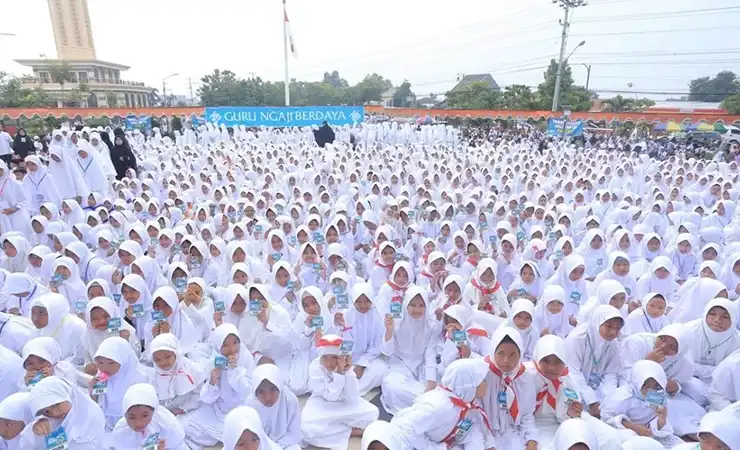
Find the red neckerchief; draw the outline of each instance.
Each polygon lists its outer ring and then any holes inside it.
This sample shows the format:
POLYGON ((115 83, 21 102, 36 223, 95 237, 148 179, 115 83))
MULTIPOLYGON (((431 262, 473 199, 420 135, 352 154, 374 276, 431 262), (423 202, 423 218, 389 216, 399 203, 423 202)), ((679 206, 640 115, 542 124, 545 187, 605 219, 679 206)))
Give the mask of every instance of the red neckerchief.
POLYGON ((420 274, 428 278, 432 278, 434 276, 425 270, 423 268, 420 274))
POLYGON ((379 260, 376 260, 374 265, 384 268, 388 273, 389 276, 391 272, 394 265, 393 263, 391 264, 382 264, 379 260))
POLYGON ((427 264, 428 260, 429 254, 423 254, 421 258, 424 264, 427 264))
POLYGON ((490 295, 495 293, 501 286, 499 282, 497 281, 493 287, 494 288, 488 288, 481 286, 477 280, 473 278, 470 283, 480 291, 482 295, 490 295))
POLYGON ((467 261, 469 263, 475 267, 479 266, 478 265, 478 261, 473 259, 474 258, 468 258, 467 261))
MULTIPOLYGON (((553 410, 556 410, 556 398, 550 391, 548 381, 552 383, 555 389, 555 395, 559 392, 560 387, 563 383, 558 379, 552 380, 546 377, 541 371, 538 364, 534 361, 534 365, 537 371, 546 381, 543 387, 537 395, 535 412, 537 412, 545 400, 551 406, 553 410)), ((569 373, 567 367, 561 376, 565 376, 569 373)))
POLYGON ((460 413, 453 429, 441 442, 446 444, 448 448, 454 447, 454 442, 458 432, 459 424, 462 420, 464 420, 470 410, 477 410, 480 414, 488 430, 491 431, 491 428, 487 414, 481 407, 475 404, 475 399, 471 402, 466 402, 458 397, 447 387, 440 385, 439 388, 453 395, 449 397, 449 398, 453 405, 460 408, 460 413))
POLYGON ((405 287, 401 287, 392 282, 392 281, 389 280, 385 282, 394 290, 397 291, 399 291, 405 294, 406 290, 408 289, 408 285, 405 287))
POLYGON ((172 379, 173 379, 179 375, 185 375, 192 386, 193 384, 194 386, 194 380, 192 376, 188 373, 184 371, 180 369, 173 373, 160 373, 157 375, 164 377, 168 377, 172 379))
MULTIPOLYGON (((508 376, 504 377, 504 376, 500 369, 497 368, 489 356, 487 356, 483 359, 488 363, 490 371, 502 379, 506 387, 511 387, 512 383, 518 378, 525 372, 525 367, 520 363, 517 371, 513 378, 508 376)), ((514 401, 509 409, 510 414, 515 421, 517 420, 520 410, 519 412, 518 402, 515 395, 514 401)), ((516 392, 512 387, 512 391, 515 393, 516 392)))

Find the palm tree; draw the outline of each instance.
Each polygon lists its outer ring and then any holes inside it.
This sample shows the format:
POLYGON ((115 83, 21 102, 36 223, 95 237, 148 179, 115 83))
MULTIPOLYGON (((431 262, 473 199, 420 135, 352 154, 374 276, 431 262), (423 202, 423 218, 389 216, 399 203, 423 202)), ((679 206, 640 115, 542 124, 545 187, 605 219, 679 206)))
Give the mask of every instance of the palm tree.
POLYGON ((635 104, 635 100, 629 98, 625 98, 618 94, 615 98, 604 100, 604 105, 606 110, 617 113, 624 112, 628 112, 633 110, 635 104))

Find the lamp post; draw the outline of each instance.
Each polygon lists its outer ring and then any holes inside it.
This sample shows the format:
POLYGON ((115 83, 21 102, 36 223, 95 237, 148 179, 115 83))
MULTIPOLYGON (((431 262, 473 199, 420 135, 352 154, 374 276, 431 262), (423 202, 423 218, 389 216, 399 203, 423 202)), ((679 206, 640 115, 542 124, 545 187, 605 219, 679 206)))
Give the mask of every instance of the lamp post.
MULTIPOLYGON (((564 58, 570 24, 569 19, 571 9, 587 5, 587 0, 552 0, 553 4, 558 4, 564 11, 565 17, 560 23, 562 27, 561 40, 561 46, 560 50, 558 68, 554 93, 553 98, 552 111, 558 111, 560 90, 562 76, 562 70, 564 62, 569 58, 564 58)), ((576 49, 585 44, 584 40, 576 49)), ((568 57, 576 50, 574 49, 568 57)))
POLYGON ((564 106, 563 109, 563 120, 562 135, 562 139, 565 139, 566 129, 566 125, 567 127, 568 120, 571 114, 571 108, 568 106, 564 106))
POLYGON ((166 81, 171 78, 179 75, 179 73, 174 73, 162 79, 163 102, 163 106, 169 106, 168 104, 166 92, 166 81))

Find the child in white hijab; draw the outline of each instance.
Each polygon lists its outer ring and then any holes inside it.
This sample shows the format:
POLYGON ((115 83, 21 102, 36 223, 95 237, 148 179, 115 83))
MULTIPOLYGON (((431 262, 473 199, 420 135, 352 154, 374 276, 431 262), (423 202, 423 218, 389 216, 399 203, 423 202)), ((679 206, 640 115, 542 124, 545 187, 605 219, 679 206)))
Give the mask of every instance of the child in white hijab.
POLYGON ((565 338, 571 331, 573 327, 570 322, 570 318, 567 313, 567 307, 566 292, 561 286, 552 284, 546 287, 539 302, 535 308, 534 322, 540 336, 552 334, 565 338))
POLYGON ((21 434, 26 425, 34 421, 34 417, 30 410, 29 400, 31 394, 23 392, 21 393, 15 393, 4 397, 0 404, 0 420, 4 425, 0 431, 0 444, 4 444, 5 450, 22 450, 21 443, 21 434))
POLYGON ((109 440, 114 450, 136 450, 143 449, 188 450, 182 425, 171 412, 159 404, 156 391, 152 385, 143 383, 132 385, 126 390, 121 402, 123 417, 116 423, 109 440))
POLYGON ((32 321, 37 330, 36 336, 45 336, 54 338, 59 344, 61 349, 61 359, 71 362, 76 366, 81 367, 84 361, 84 352, 82 346, 82 338, 86 329, 85 322, 78 317, 69 313, 69 306, 66 299, 60 294, 48 293, 34 300, 32 304, 32 321))
POLYGON ((394 429, 394 435, 402 442, 403 448, 434 448, 438 447, 464 449, 483 448, 482 444, 492 439, 489 418, 476 401, 487 394, 486 377, 488 370, 486 363, 480 359, 463 359, 455 361, 448 366, 438 387, 418 397, 413 405, 400 411, 392 420, 391 425, 394 429))
POLYGON ((206 378, 206 369, 200 364, 188 358, 183 352, 176 337, 168 332, 159 335, 153 339, 148 350, 154 364, 155 373, 154 384, 160 403, 169 410, 182 421, 188 421, 188 414, 201 406, 200 389, 206 378))
POLYGON ((619 387, 605 398, 601 408, 601 418, 608 424, 620 430, 626 430, 621 433, 627 439, 630 435, 629 431, 641 435, 649 434, 669 449, 684 442, 676 436, 668 418, 668 407, 670 406, 665 393, 667 378, 663 369, 658 363, 648 360, 643 360, 636 362, 632 369, 627 383, 619 387))
POLYGON ((680 287, 675 281, 675 269, 668 256, 657 256, 650 265, 649 271, 641 276, 638 280, 636 286, 636 290, 633 297, 637 299, 644 297, 647 293, 658 293, 662 295, 669 304, 673 304, 674 294, 676 290, 680 287))
POLYGON ((160 334, 167 333, 173 334, 178 340, 183 348, 186 352, 192 350, 202 337, 202 332, 194 326, 191 320, 180 307, 181 304, 177 294, 173 288, 165 285, 157 289, 152 296, 153 303, 151 313, 147 318, 144 326, 145 338, 145 348, 148 347, 151 340, 160 334))
POLYGON ((387 357, 390 368, 383 380, 381 400, 386 411, 392 414, 411 405, 416 397, 426 391, 433 389, 436 385, 436 339, 440 332, 440 323, 432 318, 426 300, 425 292, 419 286, 411 286, 406 293, 400 311, 394 309, 385 314, 384 324, 385 328, 382 347, 382 354, 387 357))
POLYGON ((256 366, 251 353, 241 342, 237 328, 231 324, 222 324, 215 329, 210 339, 210 344, 212 352, 210 374, 208 379, 200 390, 200 400, 204 403, 190 414, 185 424, 185 429, 189 443, 201 446, 214 446, 223 439, 223 422, 228 412, 238 406, 244 404, 250 392, 250 377, 256 366))
POLYGON ((153 308, 153 301, 146 283, 142 277, 136 274, 129 274, 124 277, 121 283, 122 301, 120 302, 119 309, 121 316, 132 323, 136 330, 137 337, 141 340, 145 340, 149 333, 146 328, 146 324, 153 308))
POLYGON ((46 377, 57 376, 65 379, 72 384, 87 388, 91 376, 82 372, 70 362, 61 359, 61 348, 58 342, 54 339, 50 337, 37 337, 28 341, 24 347, 22 355, 22 366, 25 371, 25 375, 23 378, 23 384, 29 389, 41 379, 46 377))
POLYGON ((138 358, 127 341, 117 336, 112 336, 101 343, 95 354, 94 359, 98 372, 89 384, 91 396, 100 406, 106 418, 106 430, 111 431, 119 420, 125 415, 126 410, 121 408, 124 395, 131 386, 138 383, 151 383, 153 376, 153 371, 139 363, 138 358))
POLYGON ((485 379, 488 385, 488 391, 482 398, 482 405, 489 418, 493 437, 486 438, 484 448, 505 448, 515 450, 523 450, 537 444, 539 439, 533 416, 536 404, 536 395, 533 375, 527 372, 521 361, 521 350, 523 346, 520 334, 513 328, 503 325, 494 334, 491 340, 492 353, 484 358, 489 370, 485 379))
POLYGON ((326 448, 347 448, 351 436, 361 436, 363 429, 378 418, 379 409, 360 396, 356 376, 352 368, 351 354, 342 353, 342 338, 335 335, 325 335, 317 341, 318 357, 312 362, 309 371, 309 390, 311 394, 302 412, 302 430, 304 442, 310 445, 326 448))
POLYGON ((107 297, 95 297, 87 304, 86 313, 86 323, 87 327, 82 338, 82 345, 84 352, 85 364, 94 364, 93 359, 102 342, 113 336, 118 336, 126 340, 138 358, 141 353, 141 344, 136 335, 136 330, 127 321, 123 320, 114 301, 107 297))
POLYGON ((589 322, 580 324, 566 337, 566 346, 569 358, 568 365, 571 374, 582 387, 582 395, 590 413, 598 417, 599 404, 605 396, 614 391, 618 384, 618 375, 621 368, 621 363, 617 338, 624 324, 624 320, 617 309, 609 305, 600 305, 595 308, 589 322))
POLYGON ((470 305, 474 309, 480 309, 502 317, 509 317, 511 311, 504 289, 496 279, 496 275, 498 271, 496 262, 492 259, 488 258, 484 258, 478 264, 475 276, 470 280, 463 293, 464 302, 470 305))
POLYGON ((23 347, 35 334, 36 330, 34 326, 30 320, 24 317, 0 312, 0 345, 19 355, 22 353, 23 347))
POLYGON ((266 435, 259 414, 253 408, 246 406, 241 406, 232 410, 226 417, 224 424, 224 429, 223 450, 239 450, 247 448, 256 448, 260 450, 282 450, 282 448, 266 435))
POLYGON ((531 361, 535 347, 540 337, 539 328, 537 324, 535 326, 536 308, 531 300, 524 298, 516 299, 512 304, 512 317, 507 320, 507 325, 516 329, 521 335, 523 344, 522 361, 531 361))
POLYGON ((301 409, 298 399, 283 381, 279 368, 272 364, 264 364, 257 367, 252 374, 252 388, 246 405, 255 409, 265 427, 264 431, 268 437, 284 450, 301 450, 300 444, 302 440, 301 425, 301 409))
POLYGON ((671 323, 666 313, 668 303, 663 295, 655 292, 650 292, 642 297, 641 306, 630 313, 627 319, 627 329, 629 334, 645 332, 650 333, 654 333, 671 323))
POLYGON ((34 421, 26 426, 21 435, 21 449, 38 450, 49 448, 48 441, 54 442, 58 445, 65 442, 70 450, 98 450, 104 447, 105 418, 100 408, 86 393, 59 377, 51 376, 38 382, 30 392, 29 400, 30 410, 35 417, 34 421))
POLYGON ((402 450, 402 444, 398 434, 397 429, 387 422, 378 420, 372 423, 366 428, 361 441, 361 450, 402 450))
POLYGON ((343 339, 353 341, 352 359, 355 373, 358 379, 358 387, 361 395, 365 395, 372 389, 379 387, 389 368, 388 362, 382 355, 382 346, 385 333, 384 318, 380 310, 372 299, 372 287, 367 283, 356 283, 349 294, 350 303, 344 314, 344 318, 346 330, 342 334, 343 339))
POLYGON ((740 336, 736 328, 738 313, 736 303, 723 298, 715 298, 705 306, 703 317, 684 324, 687 341, 693 343, 690 347, 690 354, 694 362, 694 377, 682 385, 682 391, 704 408, 708 405, 709 387, 713 378, 713 373, 717 365, 731 354, 740 348, 740 336))
POLYGON ((598 449, 605 450, 614 449, 604 445, 601 440, 592 429, 592 423, 579 418, 572 418, 564 421, 559 427, 550 445, 544 448, 547 450, 594 450, 598 449))

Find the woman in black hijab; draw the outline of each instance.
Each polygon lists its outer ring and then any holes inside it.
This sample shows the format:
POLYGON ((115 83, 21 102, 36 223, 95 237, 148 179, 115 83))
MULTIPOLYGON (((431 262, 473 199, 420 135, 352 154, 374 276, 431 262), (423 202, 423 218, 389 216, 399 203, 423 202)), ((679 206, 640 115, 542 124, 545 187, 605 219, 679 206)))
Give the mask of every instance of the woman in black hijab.
POLYGON ((107 131, 100 131, 101 140, 105 143, 108 148, 108 149, 112 149, 114 145, 113 144, 110 139, 109 135, 107 131))
POLYGON ((30 153, 35 153, 35 148, 34 143, 32 138, 27 135, 25 129, 21 128, 18 128, 17 133, 14 139, 14 144, 13 151, 19 156, 21 160, 25 159, 30 153))
POLYGON ((137 172, 137 163, 136 158, 129 145, 126 141, 124 136, 116 134, 115 138, 115 142, 110 152, 111 160, 115 168, 117 174, 116 178, 119 180, 123 179, 126 175, 126 170, 131 169, 137 172))

